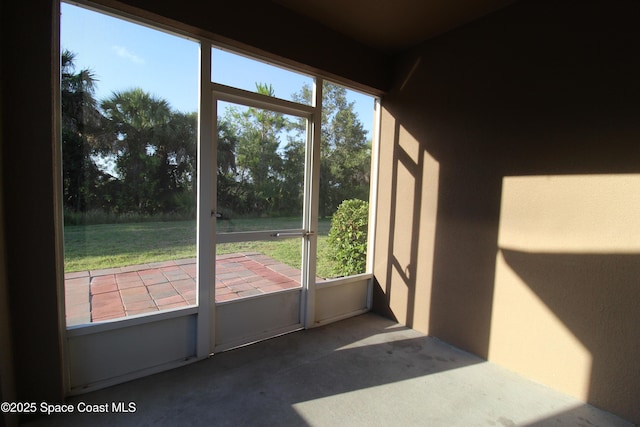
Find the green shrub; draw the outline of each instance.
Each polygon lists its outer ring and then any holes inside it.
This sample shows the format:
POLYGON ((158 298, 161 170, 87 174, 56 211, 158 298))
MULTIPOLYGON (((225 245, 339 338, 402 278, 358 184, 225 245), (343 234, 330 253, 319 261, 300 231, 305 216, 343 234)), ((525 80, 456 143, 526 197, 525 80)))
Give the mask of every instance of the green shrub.
POLYGON ((350 199, 342 202, 332 217, 331 226, 328 237, 329 255, 334 263, 334 273, 339 276, 346 276, 356 274, 364 273, 366 268, 367 241, 368 223, 368 203, 358 199, 350 199))

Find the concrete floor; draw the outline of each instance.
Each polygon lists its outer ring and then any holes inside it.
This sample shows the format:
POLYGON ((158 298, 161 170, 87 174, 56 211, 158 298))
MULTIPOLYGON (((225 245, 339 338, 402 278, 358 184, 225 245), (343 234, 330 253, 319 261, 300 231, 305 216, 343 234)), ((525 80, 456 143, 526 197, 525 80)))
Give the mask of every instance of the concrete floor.
POLYGON ((27 424, 33 426, 302 426, 629 426, 633 424, 517 375, 446 344, 372 314, 367 314, 323 327, 291 334, 214 356, 210 359, 177 369, 70 399, 75 411, 84 403, 106 404, 111 412, 113 402, 135 402, 135 413, 79 414, 42 417, 27 424))

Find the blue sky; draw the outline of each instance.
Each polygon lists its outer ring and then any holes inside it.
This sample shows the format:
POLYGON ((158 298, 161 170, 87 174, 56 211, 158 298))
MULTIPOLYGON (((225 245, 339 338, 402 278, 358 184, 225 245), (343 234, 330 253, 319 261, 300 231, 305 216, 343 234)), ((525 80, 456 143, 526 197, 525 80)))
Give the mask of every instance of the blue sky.
MULTIPOLYGON (((96 98, 100 100, 107 98, 114 92, 138 87, 158 97, 166 99, 174 109, 186 112, 197 111, 198 95, 199 46, 197 42, 82 8, 62 3, 61 10, 61 47, 75 53, 76 70, 87 68, 93 71, 97 80, 96 98)), ((277 97, 288 99, 301 88, 304 83, 312 81, 309 77, 289 72, 216 49, 213 53, 213 74, 216 82, 254 91, 256 82, 272 83, 277 97)), ((355 102, 355 109, 366 130, 371 130, 373 118, 373 98, 349 90, 349 99, 355 102)))

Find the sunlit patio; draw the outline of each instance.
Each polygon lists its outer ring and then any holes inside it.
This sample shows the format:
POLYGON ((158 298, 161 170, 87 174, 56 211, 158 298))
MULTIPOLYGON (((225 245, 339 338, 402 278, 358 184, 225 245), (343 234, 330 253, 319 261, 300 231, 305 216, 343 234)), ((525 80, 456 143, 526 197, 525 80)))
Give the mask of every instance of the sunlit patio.
MULTIPOLYGON (((115 268, 69 273, 65 274, 65 296, 67 320, 67 327, 183 307, 196 304, 196 282, 197 268, 195 258, 184 259, 115 268)), ((300 286, 300 270, 281 263, 263 254, 253 252, 221 255, 217 256, 216 269, 216 302, 220 302, 298 287, 300 286)))

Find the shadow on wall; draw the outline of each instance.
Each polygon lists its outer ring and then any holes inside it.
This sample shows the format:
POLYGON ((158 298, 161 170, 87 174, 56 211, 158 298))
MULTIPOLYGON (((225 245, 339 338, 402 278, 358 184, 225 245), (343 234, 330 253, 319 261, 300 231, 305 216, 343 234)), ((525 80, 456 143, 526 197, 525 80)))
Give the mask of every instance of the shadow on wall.
POLYGON ((391 174, 391 179, 389 188, 392 202, 391 206, 402 206, 402 200, 412 200, 414 205, 404 209, 392 209, 388 212, 390 228, 386 245, 389 256, 389 264, 384 279, 384 290, 380 289, 380 284, 376 281, 374 302, 377 306, 373 309, 410 327, 421 329, 416 323, 416 286, 415 282, 418 268, 418 240, 411 237, 420 235, 421 223, 421 202, 423 194, 423 183, 425 156, 425 151, 420 149, 418 142, 405 137, 400 143, 400 135, 401 129, 397 121, 393 132, 394 138, 392 164, 390 169, 387 164, 384 170, 390 170, 391 174), (402 313, 398 313, 400 320, 388 307, 392 299, 396 301, 402 301, 402 307, 407 309, 402 313), (392 292, 391 283, 399 281, 405 286, 392 292), (380 297, 387 301, 381 303, 380 297))
MULTIPOLYGON (((640 312, 637 307, 640 302, 637 298, 640 274, 640 254, 592 254, 534 253, 502 249, 502 255, 507 264, 518 276, 571 332, 589 352, 591 357, 590 379, 587 388, 589 402, 625 415, 634 420, 640 419, 640 404, 630 414, 618 405, 620 395, 637 400, 640 395, 640 383, 636 382, 640 375, 640 347, 640 312)), ((512 323, 531 322, 536 320, 519 318, 515 315, 512 323)), ((562 358, 565 354, 555 354, 555 358, 562 358)), ((540 353, 548 353, 547 348, 540 353)), ((523 311, 522 316, 528 315, 523 311)))
POLYGON ((430 319, 430 334, 444 337, 453 344, 466 349, 484 358, 488 357, 491 328, 496 258, 500 205, 501 179, 492 175, 487 175, 469 168, 460 169, 448 167, 442 170, 439 191, 438 225, 435 237, 434 268, 431 284, 430 319))
MULTIPOLYGON (((599 243, 613 240, 597 229, 616 220, 617 214, 638 192, 632 189, 608 205, 608 191, 621 187, 614 183, 597 194, 580 182, 562 195, 578 194, 577 201, 595 200, 601 216, 595 217, 573 208, 561 223, 545 213, 563 199, 553 186, 551 203, 529 205, 548 175, 581 175, 598 177, 603 174, 638 174, 640 153, 638 118, 640 57, 630 49, 640 40, 635 18, 640 11, 640 3, 631 0, 582 2, 571 0, 552 2, 524 0, 432 40, 409 52, 398 63, 394 88, 383 98, 382 140, 375 273, 379 284, 375 307, 392 312, 398 320, 487 359, 496 346, 503 355, 519 344, 529 348, 523 359, 543 375, 554 369, 536 358, 536 349, 521 333, 516 344, 495 333, 509 318, 504 316, 507 284, 498 280, 500 255, 529 291, 539 296, 545 308, 559 319, 558 327, 568 330, 592 355, 592 371, 585 374, 588 401, 640 422, 637 385, 640 381, 638 369, 637 316, 640 294, 632 261, 637 249, 590 246, 594 256, 578 256, 580 245, 597 235, 599 243), (558 247, 529 247, 530 239, 522 239, 523 246, 498 245, 505 202, 516 208, 514 233, 522 236, 521 212, 550 219, 541 229, 558 239, 558 247), (502 197, 506 187, 502 177, 537 177, 531 192, 522 191, 516 201, 502 197), (412 158, 432 159, 437 166, 437 178, 427 179, 427 164, 406 165, 407 139, 425 153, 412 158), (584 226, 568 237, 562 232, 577 219, 584 226), (620 366, 606 366, 615 349, 630 356, 616 356, 620 366), (609 295, 625 285, 626 299, 609 295), (568 288, 581 297, 564 297, 559 291, 568 288), (499 253, 499 247, 529 251, 499 253), (563 262, 572 262, 591 275, 570 267, 563 262), (584 305, 594 308, 583 312, 584 320, 577 314, 584 305), (618 386, 609 379, 627 375, 618 386), (606 324, 607 333, 589 328, 606 324), (422 195, 413 192, 420 178, 422 195), (619 257, 605 253, 628 253, 619 257)), ((635 213, 629 224, 640 223, 635 213)))
POLYGON ((388 254, 388 260, 378 257, 375 270, 374 311, 428 334, 440 337, 450 343, 485 358, 488 356, 499 219, 501 205, 502 177, 493 173, 478 153, 468 153, 470 147, 443 148, 434 144, 443 129, 431 128, 426 132, 418 127, 412 127, 410 132, 395 117, 415 116, 415 112, 407 111, 388 102, 384 111, 382 135, 383 141, 395 141, 381 148, 380 185, 381 202, 378 208, 379 236, 386 237, 377 241, 376 254, 388 254))
POLYGON ((385 241, 376 248, 377 253, 389 253, 388 262, 375 264, 377 284, 373 310, 491 360, 509 368, 632 420, 640 420, 640 406, 634 404, 640 394, 640 346, 640 322, 639 299, 640 255, 630 248, 636 243, 638 222, 633 214, 640 178, 636 175, 584 175, 501 177, 458 158, 436 161, 418 140, 429 140, 428 136, 408 132, 394 120, 394 144, 390 163, 380 174, 389 173, 389 206, 379 205, 379 220, 389 227, 385 241), (508 289, 515 284, 503 275, 505 265, 519 277, 525 291, 536 295, 544 311, 558 320, 548 329, 534 298, 522 299, 508 289), (551 339, 560 335, 563 329, 585 349, 586 361, 580 360, 579 352, 562 352, 572 345, 551 339), (553 251, 508 249, 510 241, 527 248, 552 247, 553 251), (563 366, 580 365, 573 373, 563 372, 563 366), (451 168, 451 161, 463 166, 451 168), (594 253, 580 253, 577 249, 588 250, 594 253))

